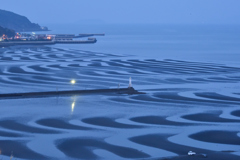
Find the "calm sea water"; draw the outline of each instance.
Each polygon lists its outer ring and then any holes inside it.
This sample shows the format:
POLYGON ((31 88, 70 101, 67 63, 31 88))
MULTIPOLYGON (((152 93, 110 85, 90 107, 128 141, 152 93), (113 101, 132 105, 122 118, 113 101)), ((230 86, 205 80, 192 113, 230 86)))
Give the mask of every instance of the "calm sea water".
POLYGON ((49 25, 49 28, 53 30, 49 33, 71 33, 75 34, 84 33, 104 33, 107 35, 103 37, 95 37, 99 40, 97 44, 91 45, 71 45, 67 46, 65 45, 62 47, 68 47, 100 52, 132 55, 138 58, 147 58, 168 59, 183 60, 226 63, 238 65, 238 62, 240 50, 240 26, 216 25, 77 25, 71 24, 73 25, 49 25))

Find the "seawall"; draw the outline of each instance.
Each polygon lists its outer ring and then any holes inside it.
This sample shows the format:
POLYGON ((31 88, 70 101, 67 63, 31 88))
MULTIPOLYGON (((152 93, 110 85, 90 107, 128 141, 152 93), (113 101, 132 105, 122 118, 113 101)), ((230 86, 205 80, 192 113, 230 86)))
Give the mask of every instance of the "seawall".
POLYGON ((128 87, 130 88, 125 88, 107 89, 103 89, 85 90, 73 90, 55 91, 37 92, 30 92, 20 93, 16 93, 0 94, 0 99, 15 99, 32 98, 50 97, 59 96, 70 96, 74 95, 91 94, 102 94, 106 93, 113 94, 130 94, 128 95, 137 94, 146 94, 142 92, 139 92, 132 87, 128 87))

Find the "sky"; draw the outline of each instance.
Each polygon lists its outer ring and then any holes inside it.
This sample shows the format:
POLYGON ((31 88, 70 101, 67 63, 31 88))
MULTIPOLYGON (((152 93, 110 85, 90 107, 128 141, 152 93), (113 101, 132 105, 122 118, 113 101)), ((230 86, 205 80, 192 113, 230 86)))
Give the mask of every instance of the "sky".
POLYGON ((85 24, 103 23, 112 24, 186 24, 240 24, 240 0, 0 0, 0 9, 11 11, 27 17, 34 23, 47 24, 58 24, 65 23, 70 24, 74 23, 85 24))

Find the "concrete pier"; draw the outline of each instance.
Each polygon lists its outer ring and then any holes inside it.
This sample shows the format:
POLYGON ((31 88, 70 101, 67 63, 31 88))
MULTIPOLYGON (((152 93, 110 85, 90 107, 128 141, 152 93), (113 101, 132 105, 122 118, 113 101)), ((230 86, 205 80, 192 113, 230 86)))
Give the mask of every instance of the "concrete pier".
POLYGON ((142 92, 139 92, 132 87, 128 87, 130 88, 126 88, 108 89, 104 89, 86 90, 74 90, 56 91, 38 92, 32 92, 20 93, 16 93, 0 94, 0 99, 15 99, 32 98, 39 98, 46 97, 63 96, 81 95, 86 94, 107 94, 105 93, 114 94, 126 94, 130 95, 135 94, 146 94, 142 92))

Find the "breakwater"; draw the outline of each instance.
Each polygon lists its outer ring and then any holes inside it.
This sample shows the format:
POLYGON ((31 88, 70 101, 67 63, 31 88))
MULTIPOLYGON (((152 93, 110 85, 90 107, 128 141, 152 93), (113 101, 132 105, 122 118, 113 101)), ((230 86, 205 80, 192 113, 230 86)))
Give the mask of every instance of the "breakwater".
POLYGON ((48 41, 12 41, 4 42, 0 42, 0 47, 4 47, 18 45, 47 45, 64 44, 82 44, 95 43, 98 41, 94 38, 87 40, 64 40, 48 41))
POLYGON ((30 98, 38 98, 45 97, 62 96, 80 95, 83 94, 102 94, 106 93, 115 94, 130 94, 128 95, 137 94, 146 94, 142 92, 139 92, 132 87, 127 87, 129 88, 121 88, 107 89, 103 89, 85 90, 73 90, 55 91, 37 92, 30 92, 20 93, 16 93, 0 94, 0 99, 13 99, 30 98))

